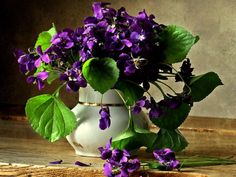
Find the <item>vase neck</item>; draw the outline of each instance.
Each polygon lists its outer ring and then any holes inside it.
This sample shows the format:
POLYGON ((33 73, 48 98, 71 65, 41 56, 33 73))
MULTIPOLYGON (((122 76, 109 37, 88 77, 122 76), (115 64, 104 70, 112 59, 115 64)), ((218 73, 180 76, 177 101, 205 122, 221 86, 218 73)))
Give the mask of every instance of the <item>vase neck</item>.
MULTIPOLYGON (((97 91, 96 91, 90 86, 85 87, 87 88, 80 88, 79 93, 79 100, 80 102, 89 103, 93 103, 100 104, 101 102, 102 94, 97 91)), ((109 90, 103 94, 103 99, 102 99, 103 104, 123 104, 123 102, 119 96, 114 89, 111 89, 109 90)))

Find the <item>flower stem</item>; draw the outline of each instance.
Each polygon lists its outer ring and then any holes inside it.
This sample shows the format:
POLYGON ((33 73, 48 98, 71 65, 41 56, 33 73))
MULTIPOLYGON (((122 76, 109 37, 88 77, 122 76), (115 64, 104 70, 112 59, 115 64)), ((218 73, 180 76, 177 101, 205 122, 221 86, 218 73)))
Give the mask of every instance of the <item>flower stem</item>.
POLYGON ((177 95, 177 91, 176 93, 175 90, 171 87, 165 83, 161 81, 158 80, 156 81, 168 87, 173 93, 177 95))
POLYGON ((160 91, 165 99, 166 98, 168 97, 164 92, 163 90, 158 83, 154 82, 150 82, 157 87, 160 91))
POLYGON ((175 71, 176 71, 176 73, 184 83, 186 87, 187 87, 189 91, 188 92, 188 96, 191 92, 191 89, 187 83, 185 81, 181 75, 182 74, 178 74, 180 73, 172 66, 168 64, 162 63, 162 64, 167 66, 171 68, 175 71))

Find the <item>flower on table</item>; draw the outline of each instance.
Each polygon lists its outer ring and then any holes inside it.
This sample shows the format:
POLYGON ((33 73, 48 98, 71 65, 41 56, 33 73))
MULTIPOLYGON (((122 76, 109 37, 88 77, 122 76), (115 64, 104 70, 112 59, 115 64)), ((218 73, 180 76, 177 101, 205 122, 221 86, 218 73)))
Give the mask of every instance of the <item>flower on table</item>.
POLYGON ((98 148, 101 154, 101 159, 106 160, 106 161, 103 167, 104 171, 104 175, 108 177, 128 177, 129 175, 129 173, 131 173, 139 169, 140 167, 140 162, 137 158, 133 159, 131 157, 128 151, 126 150, 112 149, 111 146, 112 140, 111 138, 107 144, 106 144, 105 148, 101 147, 98 148))
POLYGON ((178 169, 180 168, 180 162, 175 158, 175 154, 171 149, 167 148, 163 149, 153 151, 153 154, 157 161, 163 166, 165 170, 169 170, 178 169))

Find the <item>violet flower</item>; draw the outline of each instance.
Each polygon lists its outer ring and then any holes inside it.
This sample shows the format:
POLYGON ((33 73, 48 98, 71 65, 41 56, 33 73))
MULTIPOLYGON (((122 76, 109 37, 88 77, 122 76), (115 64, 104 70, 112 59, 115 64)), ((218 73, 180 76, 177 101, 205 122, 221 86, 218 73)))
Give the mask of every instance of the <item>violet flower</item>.
POLYGON ((141 111, 143 107, 147 109, 149 108, 150 104, 149 100, 146 100, 148 99, 144 96, 138 100, 135 104, 135 105, 132 110, 133 113, 135 114, 139 114, 141 111))
POLYGON ((48 64, 50 61, 49 55, 48 54, 43 52, 41 46, 39 46, 36 48, 37 54, 38 52, 39 58, 34 62, 36 63, 34 63, 37 68, 41 65, 41 62, 44 62, 48 64))
POLYGON ((55 161, 49 162, 49 164, 60 164, 64 161, 62 160, 59 160, 55 161))
POLYGON ((128 151, 124 150, 115 149, 111 149, 111 147, 112 139, 110 139, 105 148, 101 147, 98 148, 101 154, 101 158, 104 160, 106 160, 103 167, 104 171, 104 175, 108 177, 128 177, 129 175, 129 173, 131 173, 139 169, 140 167, 140 161, 137 159, 131 159, 131 157, 128 151))
POLYGON ((35 54, 27 54, 21 50, 15 50, 14 55, 17 59, 18 64, 19 62, 20 71, 25 74, 26 73, 30 71, 32 71, 36 68, 35 67, 34 63, 36 58, 34 55, 35 54))
POLYGON ((27 82, 29 83, 33 83, 37 85, 39 90, 43 90, 41 89, 44 88, 45 85, 44 85, 43 81, 47 79, 49 74, 47 73, 49 72, 43 71, 41 72, 40 72, 35 76, 30 76, 27 78, 27 82))
POLYGON ((157 161, 163 166, 165 170, 169 170, 178 169, 180 168, 180 162, 175 158, 175 154, 171 149, 167 148, 163 149, 153 151, 153 154, 157 161))
POLYGON ((110 114, 109 107, 105 106, 107 107, 102 107, 99 112, 100 116, 99 125, 100 129, 105 130, 105 129, 110 127, 111 122, 110 118, 110 114))

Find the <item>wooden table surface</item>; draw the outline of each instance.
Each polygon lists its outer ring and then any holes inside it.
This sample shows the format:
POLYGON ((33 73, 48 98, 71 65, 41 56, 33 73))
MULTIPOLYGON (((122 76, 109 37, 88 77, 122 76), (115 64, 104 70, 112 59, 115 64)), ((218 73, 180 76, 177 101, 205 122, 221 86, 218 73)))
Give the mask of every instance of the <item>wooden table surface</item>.
MULTIPOLYGON (((103 176, 102 169, 102 165, 103 161, 98 158, 89 158, 76 156, 72 148, 65 139, 50 144, 48 141, 43 139, 33 132, 27 121, 24 121, 24 116, 15 116, 15 120, 3 120, 8 118, 2 116, 2 120, 0 117, 0 177, 5 176, 51 176, 60 177, 58 176, 81 177, 83 176, 88 177, 98 177, 103 176), (92 167, 80 167, 73 165, 76 160, 86 163, 92 163, 92 167), (59 165, 49 165, 49 162, 62 159, 63 163, 59 165)), ((188 156, 197 155, 202 155, 220 157, 232 156, 236 161, 236 120, 230 119, 221 119, 201 117, 189 117, 185 122, 181 128, 181 130, 188 140, 190 144, 180 155, 188 156)), ((189 168, 185 168, 179 172, 163 172, 151 170, 147 171, 140 171, 132 176, 155 177, 204 177, 208 176, 213 177, 236 177, 236 165, 222 165, 220 166, 213 166, 189 168)))

